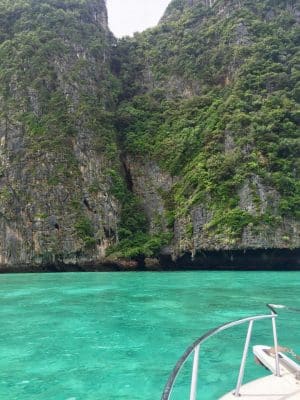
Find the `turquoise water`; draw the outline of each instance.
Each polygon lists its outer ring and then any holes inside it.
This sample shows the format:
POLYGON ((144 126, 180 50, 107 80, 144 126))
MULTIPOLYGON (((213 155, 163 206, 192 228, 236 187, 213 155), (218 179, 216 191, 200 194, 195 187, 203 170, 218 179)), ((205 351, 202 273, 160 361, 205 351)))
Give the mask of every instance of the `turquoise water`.
MULTIPOLYGON (((0 295, 1 299, 0 320, 0 398, 7 400, 150 400, 159 399, 168 376, 178 358, 189 344, 209 329, 227 321, 254 314, 267 312, 264 304, 268 302, 300 305, 299 272, 179 272, 175 273, 113 273, 0 275, 0 295)), ((224 392, 232 389, 236 380, 236 369, 239 364, 246 325, 213 339, 205 344, 200 355, 200 398, 214 400, 224 392)), ((299 326, 297 314, 282 316, 279 325, 279 339, 281 344, 294 346, 295 350, 300 351, 298 338, 299 326)), ((190 363, 183 369, 172 399, 183 400, 188 390, 188 382, 190 378, 190 363)), ((253 343, 269 343, 270 322, 260 322, 254 329, 253 343)), ((264 372, 249 356, 245 380, 251 379, 264 372)))

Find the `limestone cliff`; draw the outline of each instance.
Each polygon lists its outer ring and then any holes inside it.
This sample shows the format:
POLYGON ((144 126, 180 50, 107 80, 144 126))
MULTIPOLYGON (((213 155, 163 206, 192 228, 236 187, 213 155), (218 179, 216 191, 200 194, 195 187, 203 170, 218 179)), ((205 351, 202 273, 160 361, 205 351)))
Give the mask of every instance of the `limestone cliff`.
POLYGON ((115 240, 120 205, 111 193, 111 171, 119 168, 118 156, 111 112, 113 101, 111 87, 114 83, 110 70, 110 48, 112 38, 107 26, 106 6, 104 0, 68 1, 0 1, 0 68, 1 74, 0 99, 0 265, 5 266, 22 266, 65 263, 72 264, 95 261, 104 257, 105 249, 115 240))
POLYGON ((297 0, 173 0, 157 27, 118 42, 108 30, 105 0, 0 0, 0 269, 81 268, 112 264, 132 267, 165 263, 172 265, 242 265, 244 253, 249 253, 256 264, 268 259, 270 265, 276 264, 274 253, 281 252, 279 265, 288 262, 299 263, 300 234, 299 139, 299 55, 298 50, 300 9, 297 0))
POLYGON ((230 1, 178 0, 171 2, 158 27, 137 35, 130 41, 121 41, 118 51, 125 54, 120 74, 130 96, 121 98, 120 113, 124 121, 121 132, 134 178, 133 189, 141 199, 152 228, 160 221, 160 230, 169 229, 173 234, 173 241, 161 251, 175 259, 188 253, 196 259, 201 253, 246 251, 250 250, 295 249, 300 247, 299 193, 299 119, 298 64, 297 44, 300 11, 298 2, 286 0, 276 1, 230 1), (160 182, 168 182, 161 189, 160 182))

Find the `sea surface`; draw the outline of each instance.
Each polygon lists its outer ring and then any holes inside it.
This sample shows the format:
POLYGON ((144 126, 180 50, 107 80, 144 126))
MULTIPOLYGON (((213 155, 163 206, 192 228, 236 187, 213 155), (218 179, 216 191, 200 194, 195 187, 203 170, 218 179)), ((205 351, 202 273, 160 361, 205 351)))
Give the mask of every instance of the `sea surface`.
MULTIPOLYGON (((92 273, 1 275, 0 281, 0 400, 159 400, 168 377, 176 362, 188 345, 208 330, 227 321, 251 315, 268 312, 264 303, 281 303, 300 308, 300 272, 199 272, 146 273, 92 273)), ((199 399, 215 400, 224 393, 234 388, 247 327, 244 325, 219 335, 204 344, 200 354, 199 387, 199 399)), ((285 311, 278 319, 279 344, 292 346, 299 354, 300 314, 285 311)), ((172 399, 183 400, 188 398, 192 362, 188 362, 183 369, 174 390, 172 399)), ((271 321, 255 322, 252 344, 272 344, 271 321)), ((264 370, 255 364, 251 351, 247 362, 245 382, 265 374, 264 370)))

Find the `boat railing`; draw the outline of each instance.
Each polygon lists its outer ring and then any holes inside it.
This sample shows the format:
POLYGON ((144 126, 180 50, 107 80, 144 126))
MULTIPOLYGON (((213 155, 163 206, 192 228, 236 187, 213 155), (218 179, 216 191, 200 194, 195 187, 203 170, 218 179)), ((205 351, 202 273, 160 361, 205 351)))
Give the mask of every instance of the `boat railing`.
POLYGON ((233 393, 235 397, 240 397, 240 390, 243 381, 245 368, 252 332, 254 322, 262 320, 271 319, 272 321, 273 338, 274 342, 275 358, 276 370, 275 368, 276 376, 280 376, 279 364, 278 345, 276 322, 277 314, 273 306, 274 305, 266 305, 270 308, 271 314, 252 316, 226 323, 215 328, 207 332, 187 348, 176 364, 166 384, 162 395, 161 400, 169 400, 177 377, 184 364, 192 354, 194 354, 192 370, 192 374, 190 390, 190 400, 196 400, 197 396, 197 390, 200 349, 202 344, 212 337, 225 330, 242 324, 249 323, 245 342, 236 387, 233 393))

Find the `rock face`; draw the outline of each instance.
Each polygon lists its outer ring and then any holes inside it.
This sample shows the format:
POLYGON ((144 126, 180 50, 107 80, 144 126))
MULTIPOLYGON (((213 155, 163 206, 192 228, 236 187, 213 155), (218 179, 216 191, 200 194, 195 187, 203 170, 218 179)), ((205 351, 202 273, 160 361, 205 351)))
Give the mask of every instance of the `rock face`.
POLYGON ((161 22, 167 22, 178 19, 182 16, 182 13, 192 8, 197 5, 201 5, 206 8, 211 8, 216 2, 216 0, 179 0, 177 1, 172 1, 167 8, 162 19, 161 18, 161 22))
POLYGON ((102 259, 108 246, 115 241, 119 211, 118 201, 111 195, 111 180, 108 170, 119 168, 115 136, 110 113, 112 102, 110 91, 111 80, 109 60, 110 56, 111 35, 108 30, 105 1, 97 0, 82 1, 15 2, 7 7, 3 18, 11 21, 9 28, 1 27, 1 33, 0 140, 0 264, 4 266, 33 265, 64 263, 74 264, 102 259))
POLYGON ((149 230, 150 234, 155 234, 160 232, 164 232, 168 231, 165 213, 165 204, 164 195, 168 195, 174 183, 174 178, 163 172, 155 162, 150 160, 134 157, 128 154, 126 161, 127 167, 130 172, 132 183, 132 188, 141 201, 141 204, 149 222, 149 230))
POLYGON ((118 50, 124 56, 120 76, 132 90, 130 98, 122 97, 121 110, 129 123, 122 126, 121 133, 129 159, 134 159, 138 150, 140 159, 151 159, 151 166, 145 162, 133 168, 133 190, 141 199, 152 228, 158 221, 170 221, 161 225, 161 229, 171 230, 174 236, 171 244, 162 250, 162 255, 176 261, 188 253, 196 261, 201 251, 210 254, 220 252, 219 263, 223 263, 221 254, 252 250, 263 255, 266 249, 296 249, 300 247, 299 200, 299 120, 292 115, 299 112, 299 96, 290 84, 296 80, 294 64, 297 57, 294 51, 299 23, 299 5, 296 1, 262 2, 180 0, 171 2, 157 28, 137 35, 129 42, 122 42, 118 50), (282 40, 276 40, 275 26, 285 26, 282 40), (294 151, 287 150, 286 146, 295 146, 294 151), (272 43, 272 51, 265 43, 272 43), (268 33, 262 29, 267 24, 268 33), (286 129, 290 123, 291 131, 286 129), (128 76, 132 82, 128 85, 128 76))
POLYGON ((172 0, 158 27, 117 43, 108 29, 105 0, 54 0, 48 1, 18 0, 1 4, 0 17, 0 269, 26 270, 35 268, 89 266, 117 263, 121 268, 136 268, 138 264, 157 266, 159 259, 172 265, 177 262, 205 264, 200 254, 211 254, 212 266, 231 263, 234 251, 240 264, 243 252, 259 254, 254 260, 272 258, 272 251, 282 251, 284 262, 297 259, 300 247, 299 192, 299 93, 297 48, 296 44, 300 13, 298 2, 293 0, 270 1, 194 0, 172 0))

